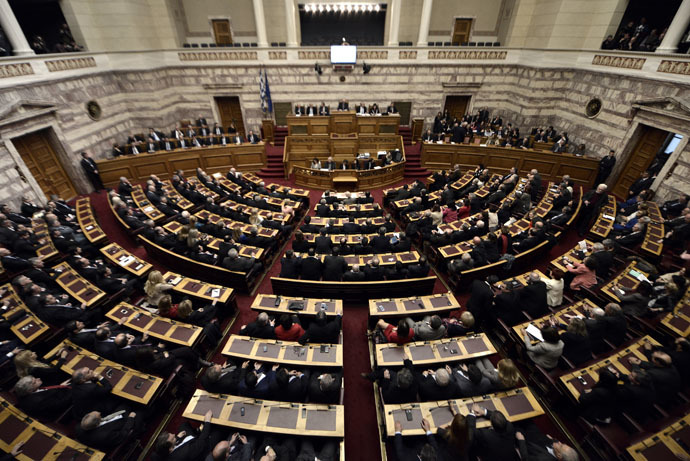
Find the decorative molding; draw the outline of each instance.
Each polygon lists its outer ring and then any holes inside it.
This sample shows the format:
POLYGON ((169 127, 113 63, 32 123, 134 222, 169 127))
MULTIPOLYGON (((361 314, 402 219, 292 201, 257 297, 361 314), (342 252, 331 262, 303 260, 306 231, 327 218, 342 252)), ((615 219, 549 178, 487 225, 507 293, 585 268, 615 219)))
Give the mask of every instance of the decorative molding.
POLYGON ((55 60, 45 61, 46 66, 50 72, 54 72, 84 68, 97 67, 94 57, 80 57, 78 58, 72 58, 55 60))
POLYGON ((388 50, 358 50, 357 53, 357 59, 388 59, 388 50))
POLYGON ((480 60, 505 60, 507 56, 507 51, 465 50, 428 50, 428 59, 444 59, 473 60, 471 59, 480 60))
POLYGON ((212 52, 201 51, 197 52, 178 52, 179 59, 182 61, 235 61, 258 60, 257 51, 232 51, 212 52))
POLYGON ((443 82, 442 85, 443 88, 461 89, 464 88, 478 88, 482 86, 482 83, 476 82, 443 82))
POLYGON ((672 118, 682 120, 686 122, 690 122, 690 105, 686 102, 675 97, 663 97, 663 98, 635 101, 631 104, 633 111, 644 111, 666 116, 672 118))
POLYGON ((417 59, 417 51, 415 50, 403 50, 399 51, 399 59, 417 59))
POLYGON ((269 59, 274 60, 283 60, 287 59, 287 52, 285 51, 268 51, 269 59))
POLYGON ((324 51, 311 50, 307 51, 298 51, 298 59, 310 60, 319 59, 330 59, 330 51, 324 51))
POLYGON ((684 75, 690 75, 690 61, 680 61, 662 60, 657 69, 657 72, 670 73, 684 75))
POLYGON ((0 78, 7 78, 34 74, 31 64, 27 62, 28 63, 20 63, 8 64, 0 65, 0 78))
POLYGON ((206 90, 218 91, 227 90, 237 90, 243 88, 243 85, 239 84, 227 83, 218 83, 216 84, 203 84, 202 87, 206 90))
POLYGON ((596 65, 621 68, 639 70, 641 69, 646 61, 646 58, 637 58, 622 56, 600 55, 598 54, 593 57, 592 64, 596 65))

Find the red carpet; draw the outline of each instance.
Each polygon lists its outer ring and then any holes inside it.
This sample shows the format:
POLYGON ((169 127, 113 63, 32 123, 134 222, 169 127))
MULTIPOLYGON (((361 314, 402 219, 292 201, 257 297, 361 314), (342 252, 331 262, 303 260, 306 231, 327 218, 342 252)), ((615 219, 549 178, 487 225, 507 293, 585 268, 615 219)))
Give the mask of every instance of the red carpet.
MULTIPOLYGON (((372 383, 361 378, 360 373, 370 371, 369 351, 366 335, 368 316, 368 305, 346 305, 343 324, 345 351, 344 365, 345 405, 345 444, 348 459, 379 460, 379 433, 376 420, 372 383)), ((123 231, 119 223, 114 218, 106 200, 105 192, 91 194, 92 204, 101 226, 109 238, 140 257, 152 263, 161 271, 167 270, 148 257, 144 249, 123 231)), ((255 296, 237 295, 239 315, 230 332, 237 333, 241 326, 254 319, 256 314, 249 308, 255 296)), ((573 246, 578 239, 574 232, 569 232, 565 237, 536 268, 544 269, 550 260, 573 246)), ((257 293, 271 293, 270 277, 278 274, 280 270, 279 259, 267 272, 260 284, 257 293)), ((179 424, 183 406, 172 418, 168 426, 175 429, 179 424)), ((311 207, 319 201, 322 191, 310 191, 311 207)), ((267 182, 292 185, 291 181, 280 178, 267 178, 267 182)), ((436 293, 448 291, 439 278, 434 289, 436 293)), ((371 192, 377 202, 382 204, 382 191, 376 190, 371 192)), ((459 296, 459 302, 464 303, 469 295, 459 296)), ((222 362, 223 358, 218 354, 213 361, 222 362)), ((400 183, 410 183, 415 178, 408 178, 400 183)))

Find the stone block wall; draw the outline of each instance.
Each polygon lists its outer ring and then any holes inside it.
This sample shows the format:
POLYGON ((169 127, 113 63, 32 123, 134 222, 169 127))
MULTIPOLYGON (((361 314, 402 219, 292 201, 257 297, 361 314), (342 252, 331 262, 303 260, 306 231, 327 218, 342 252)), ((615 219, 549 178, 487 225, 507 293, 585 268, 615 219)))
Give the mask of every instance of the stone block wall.
MULTIPOLYGON (((334 107, 338 99, 345 97, 353 104, 377 102, 382 107, 392 100, 412 102, 412 118, 423 117, 428 125, 442 106, 445 96, 456 94, 471 94, 473 108, 487 107, 492 112, 497 112, 527 133, 532 127, 552 125, 559 131, 567 131, 573 142, 586 144, 589 155, 602 156, 611 148, 620 149, 630 126, 631 106, 634 101, 670 96, 681 98, 688 94, 689 85, 579 70, 555 68, 545 69, 508 64, 464 65, 444 64, 432 65, 374 65, 371 74, 363 75, 358 67, 342 81, 330 69, 319 77, 313 70, 313 61, 301 65, 267 67, 273 101, 318 105, 322 100, 334 107), (585 103, 595 95, 603 101, 603 111, 594 119, 587 118, 584 112, 585 103)), ((21 100, 49 102, 57 107, 54 117, 61 130, 64 150, 78 168, 78 152, 88 150, 97 158, 105 157, 114 142, 123 142, 129 133, 145 131, 149 125, 168 132, 179 119, 193 119, 200 113, 210 120, 215 118, 214 96, 240 96, 246 130, 257 130, 262 124, 258 84, 258 66, 223 65, 200 62, 198 66, 174 66, 145 71, 124 71, 103 72, 40 83, 20 85, 0 91, 0 107, 8 107, 21 100), (95 121, 88 117, 85 106, 88 100, 97 100, 103 111, 102 119, 95 121)), ((11 187, 0 190, 0 202, 16 193, 11 187)), ((0 178, 18 184, 11 171, 0 178)), ((687 125, 673 128, 689 135, 687 125)), ((688 174, 677 179, 684 182, 688 174)), ((687 167, 687 154, 683 166, 687 167)))

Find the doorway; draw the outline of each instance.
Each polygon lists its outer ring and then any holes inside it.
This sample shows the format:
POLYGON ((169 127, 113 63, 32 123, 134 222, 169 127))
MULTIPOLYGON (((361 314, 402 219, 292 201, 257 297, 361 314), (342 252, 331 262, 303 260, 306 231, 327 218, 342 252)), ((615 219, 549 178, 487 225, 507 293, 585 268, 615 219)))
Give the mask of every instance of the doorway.
POLYGON ((667 140, 671 134, 667 131, 644 125, 640 125, 640 134, 637 143, 630 154, 615 183, 612 189, 613 194, 620 198, 627 198, 629 186, 640 177, 640 174, 648 169, 657 155, 667 143, 667 140))
POLYGON ((241 135, 245 137, 246 133, 244 125, 239 97, 235 96, 231 96, 229 97, 216 97, 215 99, 222 125, 226 130, 233 122, 237 131, 241 135))
POLYGON ((221 46, 224 45, 228 45, 233 43, 229 19, 213 19, 212 24, 215 41, 216 44, 221 46))
POLYGON ((13 144, 32 175, 48 199, 53 193, 66 200, 73 198, 78 194, 51 144, 48 128, 12 139, 13 144))
POLYGON ((471 96, 446 95, 444 110, 448 111, 451 117, 456 117, 459 121, 465 115, 470 102, 471 96))
POLYGON ((469 42, 473 18, 455 18, 452 36, 452 43, 460 44, 469 42))

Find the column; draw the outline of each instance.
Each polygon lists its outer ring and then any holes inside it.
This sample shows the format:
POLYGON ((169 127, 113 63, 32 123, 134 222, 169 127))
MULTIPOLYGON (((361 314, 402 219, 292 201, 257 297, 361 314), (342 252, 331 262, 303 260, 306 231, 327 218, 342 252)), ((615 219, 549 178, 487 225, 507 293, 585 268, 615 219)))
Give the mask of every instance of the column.
POLYGON ((661 44, 656 50, 657 53, 673 53, 677 51, 677 47, 685 31, 690 23, 690 0, 683 0, 677 11, 671 24, 661 44))
POLYGON ((287 30, 287 46, 294 47, 298 47, 297 36, 295 18, 296 13, 294 0, 285 0, 285 7, 287 30))
POLYGON ((432 6, 433 0, 423 0, 421 19, 419 32, 417 46, 427 46, 428 42, 429 27, 431 18, 432 6))
POLYGON ((20 56, 34 55, 35 53, 30 47, 16 18, 7 0, 0 0, 0 24, 13 49, 13 55, 20 56))
POLYGON ((267 38, 263 5, 263 0, 253 0, 254 13, 257 32, 257 41, 258 47, 267 47, 268 45, 267 38))
POLYGON ((392 0, 389 4, 390 23, 389 24, 389 35, 388 46, 399 46, 399 30, 400 24, 401 4, 401 0, 392 0))

